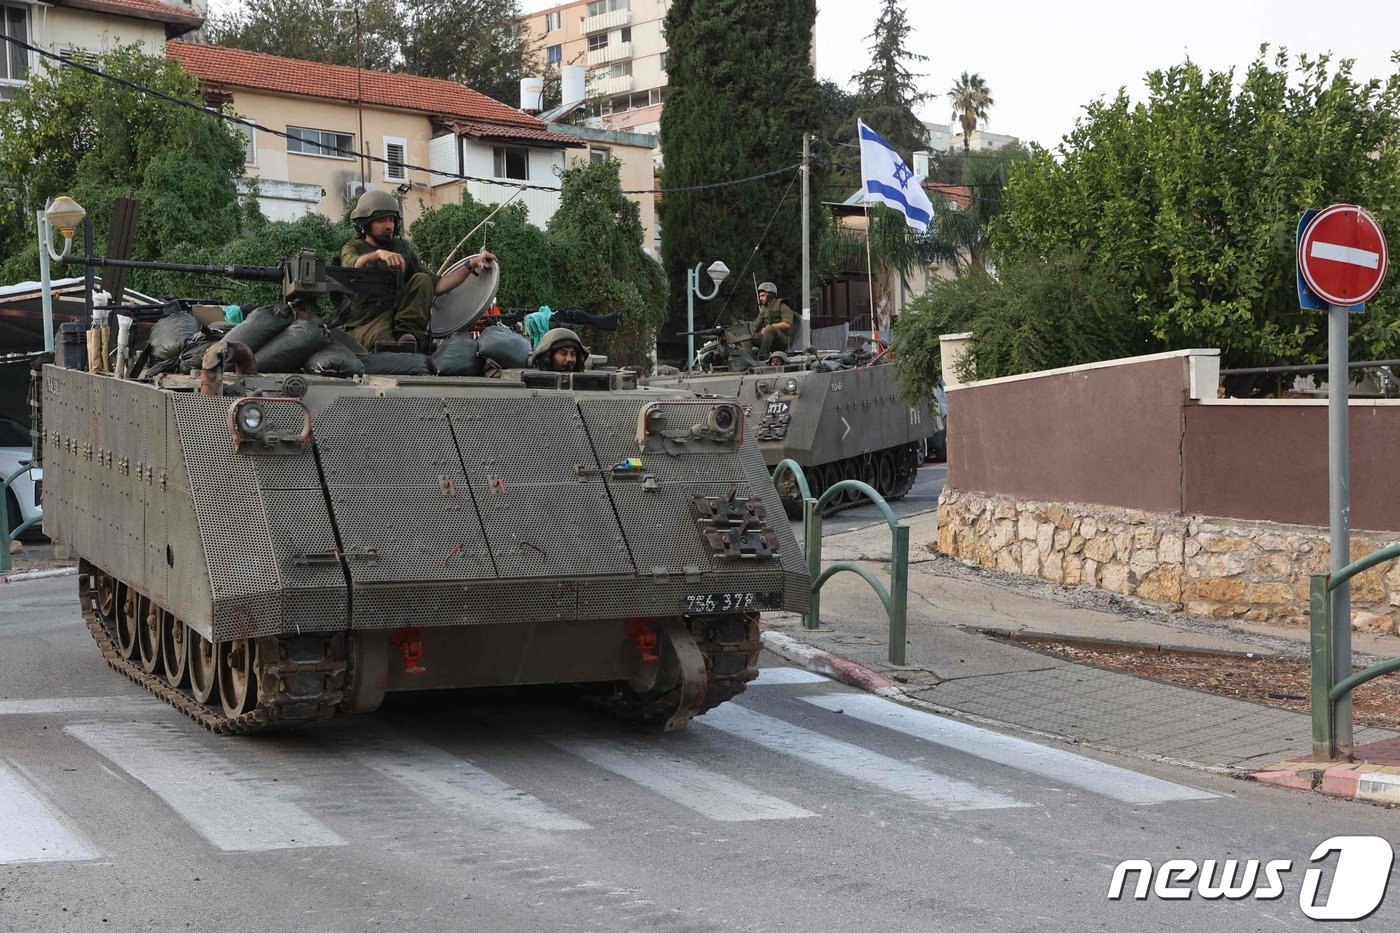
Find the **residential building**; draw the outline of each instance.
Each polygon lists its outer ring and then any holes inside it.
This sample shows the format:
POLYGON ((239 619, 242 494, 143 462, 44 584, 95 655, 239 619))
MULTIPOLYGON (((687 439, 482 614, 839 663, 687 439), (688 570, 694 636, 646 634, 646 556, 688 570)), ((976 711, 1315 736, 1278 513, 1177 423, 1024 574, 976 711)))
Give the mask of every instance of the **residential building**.
POLYGON ((934 152, 941 152, 948 151, 952 146, 953 135, 949 123, 935 123, 927 121, 922 121, 929 134, 930 140, 930 150, 934 152))
MULTIPOLYGON (((204 20, 205 0, 46 0, 1 0, 4 34, 39 48, 62 54, 84 57, 122 45, 137 45, 153 55, 163 54, 166 41, 200 28, 204 20)), ((50 60, 6 42, 6 47, 0 54, 0 99, 10 99, 36 70, 50 67, 50 60)))
MULTIPOLYGON (((589 124, 604 129, 656 134, 659 130, 661 109, 667 80, 665 66, 666 46, 662 28, 667 6, 666 0, 574 0, 522 18, 532 40, 544 47, 546 64, 556 69, 569 64, 585 65, 588 70, 585 106, 589 124)), ((542 110, 573 102, 543 101, 542 110)))
MULTIPOLYGON (((583 139, 569 127, 551 127, 532 116, 454 82, 315 63, 213 46, 171 41, 166 52, 201 81, 210 104, 230 104, 235 112, 274 132, 246 130, 246 173, 257 182, 261 210, 272 219, 292 219, 313 211, 338 220, 368 186, 403 195, 406 223, 411 223, 428 207, 460 202, 464 192, 482 203, 498 203, 518 193, 521 181, 531 186, 515 200, 527 208, 531 222, 543 228, 560 203, 561 172, 572 158, 616 158, 623 164, 624 188, 650 189, 652 137, 600 133, 598 139, 583 139)), ((654 198, 637 195, 649 237, 654 227, 654 198)))
MULTIPOLYGON (((999 149, 1004 146, 1016 144, 1020 142, 1017 137, 1009 135, 992 133, 980 129, 974 130, 968 139, 968 146, 970 151, 983 151, 999 149)), ((950 145, 951 149, 962 149, 964 141, 964 135, 961 131, 953 135, 950 145)))

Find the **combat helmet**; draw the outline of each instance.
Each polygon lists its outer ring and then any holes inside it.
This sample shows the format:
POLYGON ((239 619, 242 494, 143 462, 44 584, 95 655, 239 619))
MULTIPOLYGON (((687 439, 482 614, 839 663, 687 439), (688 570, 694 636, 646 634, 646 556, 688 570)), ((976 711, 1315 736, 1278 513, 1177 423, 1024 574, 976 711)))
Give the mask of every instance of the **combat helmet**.
POLYGON ((778 297, 776 285, 770 281, 765 281, 758 286, 758 291, 763 291, 768 293, 771 297, 776 298, 778 297))
POLYGON ((368 190, 361 195, 350 215, 351 222, 357 232, 362 236, 367 236, 370 221, 385 216, 393 216, 395 220, 394 236, 399 236, 402 225, 401 206, 397 198, 386 191, 368 190))
POLYGON ((576 349, 577 355, 574 371, 583 372, 589 353, 576 333, 569 328, 554 328, 543 335, 538 346, 530 356, 530 367, 534 369, 553 370, 551 358, 554 351, 564 345, 572 343, 576 349))

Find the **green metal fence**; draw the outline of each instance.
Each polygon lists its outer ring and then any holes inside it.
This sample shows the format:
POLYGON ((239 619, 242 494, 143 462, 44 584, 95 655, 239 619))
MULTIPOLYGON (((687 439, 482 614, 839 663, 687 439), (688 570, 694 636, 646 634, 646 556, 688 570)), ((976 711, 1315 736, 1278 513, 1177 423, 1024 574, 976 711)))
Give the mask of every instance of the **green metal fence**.
POLYGON ((802 494, 804 551, 811 580, 810 608, 803 618, 804 628, 817 629, 820 623, 820 589, 831 577, 840 572, 852 572, 866 580, 875 591, 885 608, 889 622, 889 661, 902 666, 906 660, 909 527, 899 522, 883 496, 866 483, 855 480, 842 480, 827 488, 819 499, 813 497, 801 467, 791 459, 785 459, 775 467, 772 477, 775 485, 784 472, 790 473, 802 494), (833 498, 847 490, 854 490, 872 501, 881 511, 892 532, 891 575, 889 589, 868 569, 850 561, 837 562, 822 570, 822 511, 833 498))
POLYGON ((13 483, 33 469, 32 465, 27 464, 20 467, 0 482, 0 573, 8 573, 12 568, 12 557, 10 551, 10 543, 19 537, 22 533, 41 521, 41 516, 36 516, 22 523, 12 531, 9 527, 8 493, 13 483))
POLYGON ((1333 573, 1312 574, 1310 592, 1310 629, 1311 705, 1314 758, 1318 760, 1351 759, 1351 744, 1341 745, 1337 740, 1340 717, 1352 715, 1350 705, 1341 703, 1355 688, 1385 674, 1400 671, 1400 658, 1389 659, 1337 680, 1334 672, 1333 631, 1329 594, 1358 574, 1400 556, 1400 542, 1381 549, 1333 573))

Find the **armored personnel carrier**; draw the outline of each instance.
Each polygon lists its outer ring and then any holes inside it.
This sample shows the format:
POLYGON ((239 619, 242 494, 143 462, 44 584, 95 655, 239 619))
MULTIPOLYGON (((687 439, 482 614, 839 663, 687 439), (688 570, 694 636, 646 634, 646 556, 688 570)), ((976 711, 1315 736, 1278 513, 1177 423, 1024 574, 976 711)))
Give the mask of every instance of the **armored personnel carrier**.
MULTIPOLYGON (((752 360, 745 354, 746 325, 700 332, 716 338, 696 355, 715 368, 650 379, 649 386, 683 389, 705 397, 736 399, 742 406, 748 426, 769 469, 788 458, 802 466, 812 494, 819 497, 830 486, 843 479, 863 480, 890 501, 904 497, 913 486, 928 438, 943 428, 938 410, 909 406, 900 399, 894 366, 872 348, 856 346, 844 353, 809 353, 778 356, 779 366, 752 360), (715 352, 725 343, 728 352, 715 352)), ((800 491, 789 473, 779 479, 779 487, 788 515, 800 515, 800 491)), ((841 495, 828 504, 828 513, 861 504, 863 496, 841 495)))
POLYGON ((238 361, 215 344, 201 373, 130 379, 48 364, 35 376, 35 454, 46 470, 45 531, 80 557, 80 601, 90 631, 110 665, 216 733, 246 733, 374 709, 394 691, 527 684, 576 684, 619 716, 646 726, 673 729, 742 691, 756 673, 761 611, 804 608, 809 585, 806 569, 739 403, 637 386, 631 373, 506 371, 499 378, 365 375, 351 378, 209 370, 211 359, 238 361))

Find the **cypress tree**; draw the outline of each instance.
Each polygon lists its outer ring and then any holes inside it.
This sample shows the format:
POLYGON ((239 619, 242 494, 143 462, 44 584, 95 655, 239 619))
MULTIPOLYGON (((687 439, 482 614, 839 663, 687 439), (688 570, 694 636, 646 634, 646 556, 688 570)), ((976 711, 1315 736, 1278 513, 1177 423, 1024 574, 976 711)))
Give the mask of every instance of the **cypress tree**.
MULTIPOLYGON (((666 15, 668 87, 660 127, 664 153, 663 184, 668 189, 745 177, 800 163, 803 132, 818 130, 819 95, 810 52, 816 13, 816 0, 674 0, 666 15)), ((670 290, 670 319, 659 337, 662 358, 683 358, 685 339, 673 336, 686 325, 686 269, 721 259, 733 272, 715 300, 696 304, 696 326, 752 318, 756 313, 754 281, 772 280, 799 315, 801 288, 800 182, 795 171, 742 185, 701 191, 665 193, 660 205, 664 267, 670 290)), ((819 201, 821 174, 814 171, 813 198, 819 201)), ((820 231, 822 210, 812 210, 813 228, 820 231)), ((710 290, 709 278, 702 275, 702 290, 710 290)))

